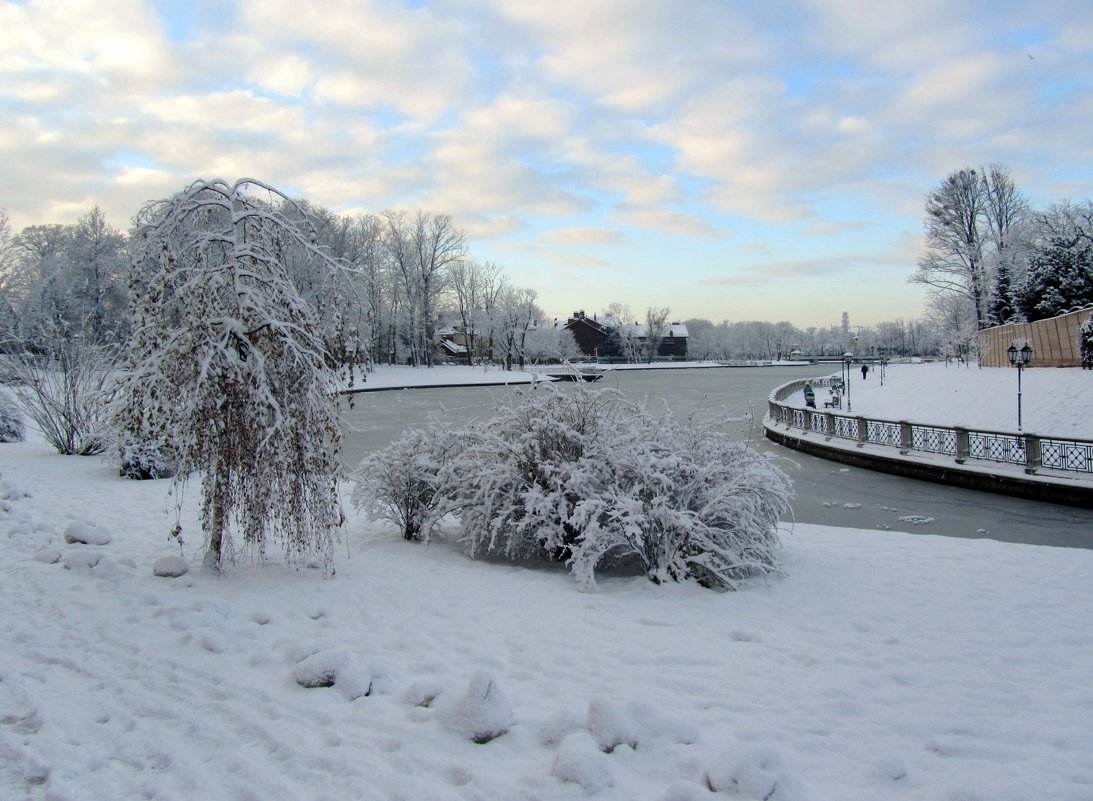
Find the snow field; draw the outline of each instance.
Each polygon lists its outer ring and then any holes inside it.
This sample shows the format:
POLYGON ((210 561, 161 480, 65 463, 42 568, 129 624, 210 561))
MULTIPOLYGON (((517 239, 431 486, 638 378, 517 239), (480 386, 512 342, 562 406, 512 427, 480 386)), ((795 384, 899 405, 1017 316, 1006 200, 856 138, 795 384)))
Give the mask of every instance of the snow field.
POLYGON ((720 798, 795 801, 906 799, 1088 801, 1093 795, 1093 693, 1088 682, 1093 552, 801 525, 784 537, 787 577, 723 595, 691 585, 654 586, 642 577, 605 577, 596 593, 578 593, 566 570, 470 561, 444 542, 421 547, 352 516, 330 580, 317 571, 244 563, 219 579, 200 568, 193 487, 182 518, 191 572, 174 579, 153 575, 153 563, 178 552, 168 544, 167 482, 129 482, 95 459, 57 456, 36 437, 0 448, 0 642, 0 799, 70 801, 111 798, 188 799, 582 799, 677 801, 720 798), (100 545, 64 541, 73 526, 111 535, 100 545), (473 739, 507 729, 483 745, 473 739))
MULTIPOLYGON (((850 398, 853 414, 880 419, 1005 432, 1017 432, 1017 369, 983 368, 931 363, 887 366, 882 387, 878 368, 873 368, 863 382, 858 368, 851 371, 850 398)), ((1024 431, 1041 435, 1093 440, 1093 372, 1079 369, 1029 368, 1022 371, 1022 422, 1024 431)), ((803 407, 803 396, 798 392, 784 402, 803 407)), ((827 389, 818 389, 817 401, 823 411, 822 401, 827 398, 827 389)), ((832 365, 832 374, 838 375, 839 365, 832 365)))

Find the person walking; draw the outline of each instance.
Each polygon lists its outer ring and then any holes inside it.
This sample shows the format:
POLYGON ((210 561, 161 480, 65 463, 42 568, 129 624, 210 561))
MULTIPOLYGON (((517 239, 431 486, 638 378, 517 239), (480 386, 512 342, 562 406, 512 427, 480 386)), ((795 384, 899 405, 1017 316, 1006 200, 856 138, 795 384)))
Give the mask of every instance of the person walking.
POLYGON ((867 364, 863 363, 861 369, 862 379, 864 380, 866 379, 869 368, 867 364))
POLYGON ((815 397, 815 393, 809 382, 804 385, 803 391, 806 407, 812 408, 816 408, 815 397))

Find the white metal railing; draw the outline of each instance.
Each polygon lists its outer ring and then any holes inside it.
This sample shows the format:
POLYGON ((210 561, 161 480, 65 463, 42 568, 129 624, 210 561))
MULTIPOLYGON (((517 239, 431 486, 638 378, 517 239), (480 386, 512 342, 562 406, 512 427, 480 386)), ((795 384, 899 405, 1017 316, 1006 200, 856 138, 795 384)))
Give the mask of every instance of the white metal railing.
POLYGON ((903 456, 914 451, 952 456, 957 464, 988 462, 1018 465, 1031 474, 1042 468, 1081 474, 1093 474, 1093 442, 1061 438, 912 423, 846 415, 829 409, 819 410, 788 405, 781 401, 800 391, 806 383, 822 387, 838 382, 839 378, 819 378, 793 381, 776 388, 768 398, 768 418, 776 424, 820 434, 826 438, 854 441, 859 447, 868 444, 898 448, 903 456))

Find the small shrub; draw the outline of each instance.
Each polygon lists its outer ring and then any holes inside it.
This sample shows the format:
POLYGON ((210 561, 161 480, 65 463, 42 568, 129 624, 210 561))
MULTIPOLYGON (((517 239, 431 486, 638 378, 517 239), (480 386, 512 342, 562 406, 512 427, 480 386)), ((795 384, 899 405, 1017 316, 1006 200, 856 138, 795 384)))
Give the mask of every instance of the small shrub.
POLYGON ((427 540, 434 524, 442 517, 445 495, 441 490, 439 474, 450 459, 458 437, 452 432, 435 425, 426 430, 418 429, 409 431, 385 449, 374 453, 362 460, 351 476, 356 485, 351 500, 356 508, 363 511, 372 519, 387 519, 397 524, 405 540, 427 540))
POLYGON ((53 355, 47 358, 40 358, 32 354, 24 354, 14 359, 10 366, 15 401, 40 430, 45 438, 61 455, 92 455, 104 452, 111 437, 107 411, 114 392, 112 374, 116 353, 114 348, 81 344, 77 340, 62 344, 53 355))
POLYGON ((0 443, 20 442, 25 440, 25 424, 18 408, 8 397, 0 394, 0 443))

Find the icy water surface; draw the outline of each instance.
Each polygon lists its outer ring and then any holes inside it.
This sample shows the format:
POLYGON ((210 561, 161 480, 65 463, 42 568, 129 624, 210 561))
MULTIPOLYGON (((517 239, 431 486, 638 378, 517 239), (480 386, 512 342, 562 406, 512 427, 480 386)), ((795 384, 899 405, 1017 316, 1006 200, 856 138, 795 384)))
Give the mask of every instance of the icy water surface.
MULTIPOLYGON (((775 455, 794 481, 797 496, 792 505, 796 521, 857 528, 992 539, 1033 544, 1093 548, 1093 511, 1018 499, 887 475, 808 456, 771 443, 762 436, 761 421, 768 395, 775 386, 796 378, 831 374, 832 366, 622 371, 609 374, 595 386, 616 388, 633 401, 647 401, 655 412, 665 402, 678 417, 696 410, 713 413, 722 409, 738 420, 739 433, 762 451, 775 455)), ((408 428, 423 426, 434 415, 461 425, 490 417, 496 403, 521 386, 399 390, 359 393, 353 397, 353 408, 343 410, 345 436, 343 458, 351 466, 370 451, 386 446, 408 428)))

